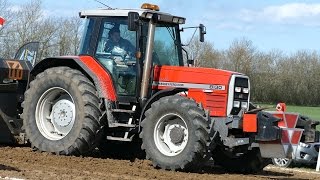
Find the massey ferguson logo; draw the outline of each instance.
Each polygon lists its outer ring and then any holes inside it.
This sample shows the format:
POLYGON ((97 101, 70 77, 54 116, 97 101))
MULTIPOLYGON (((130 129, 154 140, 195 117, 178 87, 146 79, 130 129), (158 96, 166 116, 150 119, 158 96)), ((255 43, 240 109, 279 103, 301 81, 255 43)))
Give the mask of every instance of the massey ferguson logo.
POLYGON ((182 88, 180 87, 187 88, 197 89, 210 90, 210 91, 213 90, 222 91, 226 89, 225 86, 225 85, 203 84, 188 83, 170 82, 165 82, 159 81, 161 82, 154 81, 153 84, 155 86, 160 86, 173 87, 177 87, 182 88))
POLYGON ((223 85, 210 85, 210 87, 209 88, 213 90, 225 90, 225 86, 223 85))
POLYGON ((23 69, 20 63, 21 62, 15 61, 6 61, 7 64, 9 69, 9 73, 8 78, 11 79, 21 80, 23 76, 23 69))

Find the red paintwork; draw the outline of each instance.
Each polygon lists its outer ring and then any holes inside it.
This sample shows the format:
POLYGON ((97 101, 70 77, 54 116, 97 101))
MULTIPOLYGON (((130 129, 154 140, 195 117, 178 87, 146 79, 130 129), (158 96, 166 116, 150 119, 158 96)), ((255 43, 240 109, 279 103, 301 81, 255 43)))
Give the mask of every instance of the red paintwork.
POLYGON ((101 66, 95 59, 90 56, 80 56, 76 58, 78 58, 95 74, 100 84, 101 88, 101 89, 103 92, 104 97, 108 99, 109 100, 114 101, 117 99, 116 94, 111 75, 102 67, 101 66))
POLYGON ((289 131, 283 130, 282 129, 282 133, 281 140, 282 144, 289 144, 290 142, 290 138, 288 132, 289 131))
POLYGON ((243 132, 257 132, 258 130, 257 124, 258 126, 257 119, 257 114, 244 114, 243 117, 243 132))
MULTIPOLYGON (((188 93, 188 97, 195 99, 198 102, 203 104, 204 108, 210 110, 210 116, 217 116, 221 117, 226 116, 228 97, 228 85, 232 74, 237 74, 234 72, 217 69, 207 68, 186 67, 172 66, 156 66, 154 69, 154 77, 153 81, 175 82, 186 83, 201 84, 224 85, 226 90, 216 90, 210 93, 206 93, 201 89, 189 89, 188 93)), ((153 86, 153 89, 165 89, 169 87, 167 87, 153 86)))

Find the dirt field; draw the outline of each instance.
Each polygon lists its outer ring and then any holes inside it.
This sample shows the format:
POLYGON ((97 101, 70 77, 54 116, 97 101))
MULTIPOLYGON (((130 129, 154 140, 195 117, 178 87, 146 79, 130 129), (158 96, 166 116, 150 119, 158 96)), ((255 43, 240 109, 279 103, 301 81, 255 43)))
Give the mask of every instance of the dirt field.
POLYGON ((199 179, 203 180, 210 179, 236 179, 241 180, 252 179, 318 179, 320 174, 312 173, 298 172, 291 170, 285 170, 273 167, 266 167, 264 172, 254 175, 229 174, 218 169, 212 170, 212 168, 207 167, 204 171, 196 173, 174 172, 154 169, 149 161, 145 160, 124 160, 104 159, 95 154, 93 157, 72 157, 51 155, 47 153, 33 152, 30 148, 24 147, 0 147, 0 177, 6 179, 14 178, 25 179, 176 179, 174 180, 181 179, 185 180, 190 179, 199 179))

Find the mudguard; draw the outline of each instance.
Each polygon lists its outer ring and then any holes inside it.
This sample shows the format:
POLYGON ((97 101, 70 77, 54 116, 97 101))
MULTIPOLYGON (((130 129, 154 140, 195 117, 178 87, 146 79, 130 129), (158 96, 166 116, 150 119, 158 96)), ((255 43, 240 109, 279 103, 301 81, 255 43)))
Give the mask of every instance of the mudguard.
POLYGON ((188 91, 188 89, 184 88, 170 88, 162 90, 161 90, 154 94, 146 103, 143 108, 141 113, 139 122, 141 122, 143 120, 145 111, 150 107, 152 103, 158 100, 163 97, 173 95, 179 93, 179 92, 188 91))
POLYGON ((105 98, 111 101, 116 101, 117 97, 114 85, 112 78, 110 74, 96 59, 91 56, 87 55, 81 55, 79 56, 63 56, 57 57, 47 58, 41 61, 37 64, 35 66, 31 72, 32 75, 35 76, 40 73, 46 69, 53 67, 63 66, 67 66, 71 68, 76 69, 80 71, 85 74, 88 78, 92 80, 96 87, 101 98, 105 98))

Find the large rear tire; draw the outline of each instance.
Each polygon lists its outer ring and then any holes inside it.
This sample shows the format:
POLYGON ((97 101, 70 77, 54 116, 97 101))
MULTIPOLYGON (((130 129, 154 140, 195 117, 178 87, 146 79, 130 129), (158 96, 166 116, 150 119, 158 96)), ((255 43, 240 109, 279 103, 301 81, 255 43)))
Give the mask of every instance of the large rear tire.
POLYGON ((150 109, 147 110, 145 114, 145 118, 142 122, 142 131, 140 135, 142 139, 142 147, 146 152, 146 157, 152 161, 154 166, 164 169, 176 170, 183 169, 197 169, 203 164, 204 158, 207 152, 207 145, 209 138, 209 122, 205 112, 196 102, 185 97, 175 95, 162 98, 152 104, 150 109))
POLYGON ((99 120, 101 113, 99 107, 99 100, 95 86, 80 71, 72 69, 68 67, 55 67, 46 70, 38 75, 30 84, 30 88, 25 92, 25 101, 23 104, 23 118, 25 130, 32 147, 38 150, 52 153, 68 155, 80 155, 88 152, 94 148, 98 139, 98 133, 101 127, 99 120))

